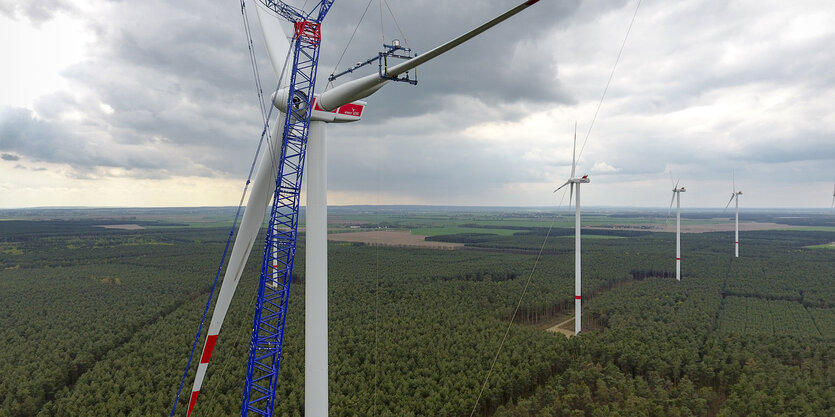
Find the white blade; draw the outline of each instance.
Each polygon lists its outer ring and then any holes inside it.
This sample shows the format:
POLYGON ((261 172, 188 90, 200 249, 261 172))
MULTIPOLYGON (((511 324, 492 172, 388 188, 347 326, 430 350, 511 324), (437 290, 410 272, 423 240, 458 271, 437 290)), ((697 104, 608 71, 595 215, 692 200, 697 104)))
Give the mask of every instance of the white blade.
MULTIPOLYGON (((574 188, 574 182, 570 183, 570 195, 568 207, 570 208, 572 204, 572 200, 574 192, 573 188, 574 188)), ((578 186, 579 188, 579 185, 578 186)))
POLYGON ((577 124, 575 120, 574 142, 572 154, 572 166, 570 178, 574 178, 575 174, 576 162, 576 138, 577 124))
POLYGON ((733 193, 736 193, 735 180, 735 171, 732 171, 732 181, 733 193))
POLYGON ((668 212, 668 216, 670 215, 671 211, 671 209, 675 200, 676 194, 674 191, 672 195, 671 201, 668 212))
POLYGON ((731 197, 730 199, 726 205, 723 211, 723 215, 725 211, 725 209, 726 211, 730 204, 736 196, 735 192, 731 197))
POLYGON ((285 58, 290 45, 289 41, 281 25, 284 20, 266 7, 261 1, 256 1, 256 10, 269 58, 277 80, 280 75, 282 70, 287 64, 285 58))
POLYGON ((570 181, 568 181, 562 185, 556 189, 555 188, 554 193, 558 191, 567 185, 570 184, 570 181))
POLYGON ((406 72, 452 49, 469 40, 518 13, 530 6, 538 2, 540 0, 528 0, 523 3, 513 8, 499 16, 464 34, 450 41, 412 59, 390 68, 386 71, 388 76, 396 76, 406 72))
POLYGON ((273 134, 272 149, 263 155, 252 185, 251 191, 226 269, 214 310, 212 315, 190 398, 187 416, 191 414, 198 395, 216 342, 222 325, 250 253, 265 217, 271 191, 274 187, 276 171, 274 168, 276 159, 280 156, 281 140, 276 140, 278 136, 278 129, 284 125, 284 116, 282 112, 273 126, 273 134))
MULTIPOLYGON (((395 77, 416 67, 450 50, 507 19, 539 1, 540 0, 528 0, 505 13, 458 37, 425 53, 400 64, 386 69, 386 76, 395 77)), ((390 81, 381 77, 376 73, 346 83, 322 93, 318 103, 326 111, 331 111, 343 105, 369 96, 381 88, 390 81)))

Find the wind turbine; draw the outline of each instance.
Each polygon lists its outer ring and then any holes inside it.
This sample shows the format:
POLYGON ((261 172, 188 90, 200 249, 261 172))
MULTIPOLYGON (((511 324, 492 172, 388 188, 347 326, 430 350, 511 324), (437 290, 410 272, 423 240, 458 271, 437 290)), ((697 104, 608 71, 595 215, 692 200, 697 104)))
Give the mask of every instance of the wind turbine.
MULTIPOLYGON (((396 55, 397 50, 405 50, 397 43, 383 46, 388 50, 379 55, 379 72, 354 80, 319 94, 313 93, 320 35, 320 22, 334 0, 321 0, 319 19, 313 22, 283 1, 258 0, 256 9, 272 66, 278 79, 288 63, 284 61, 290 47, 280 23, 290 15, 300 18, 293 21, 294 41, 303 38, 317 47, 301 52, 296 41, 296 63, 301 55, 310 63, 305 68, 309 72, 297 71, 308 80, 307 90, 294 88, 298 65, 291 72, 290 88, 282 86, 272 98, 273 103, 281 112, 273 125, 271 149, 261 160, 255 175, 252 188, 228 263, 201 355, 189 403, 188 414, 193 410, 221 327, 249 255, 259 234, 274 185, 275 193, 259 291, 259 301, 266 292, 288 291, 295 248, 295 237, 298 218, 298 198, 303 166, 307 167, 305 342, 305 415, 311 417, 328 416, 327 268, 327 202, 326 123, 355 122, 361 119, 366 103, 360 100, 371 95, 391 81, 409 81, 408 71, 450 50, 540 1, 528 0, 474 29, 419 56, 405 57, 396 55), (287 134, 306 117, 309 127, 292 146, 288 144, 287 134), (389 68, 387 58, 393 57, 409 59, 389 68), (273 235, 285 239, 282 246, 273 243, 273 235), (286 208, 286 212, 275 214, 278 205, 286 208), (265 273, 270 280, 265 287, 265 273), (279 254, 284 264, 278 265, 279 254), (279 194, 279 187, 283 187, 284 194, 279 194), (282 283, 279 273, 286 278, 282 283)), ((272 352, 274 362, 279 360, 286 304, 285 297, 282 312, 280 305, 269 311, 271 318, 281 315, 279 327, 274 329, 279 348, 278 353, 272 352)), ((252 392, 272 410, 275 381, 271 375, 271 387, 252 392)), ((256 352, 255 339, 262 339, 254 325, 249 368, 263 371, 251 361, 256 352)), ((247 387, 241 415, 245 414, 249 392, 247 387)), ((374 58, 365 62, 369 64, 378 60, 374 58)), ((273 372, 277 375, 277 364, 273 372)), ((274 301, 266 300, 265 305, 274 301)))
MULTIPOLYGON (((735 173, 733 179, 733 188, 732 194, 730 199, 726 205, 725 210, 727 209, 732 201, 735 201, 735 234, 734 243, 735 253, 735 257, 739 257, 739 230, 738 226, 739 216, 739 196, 743 194, 742 191, 737 191, 735 185, 735 173)), ((833 197, 835 200, 835 195, 833 197)))
POLYGON ((833 199, 831 205, 831 211, 833 207, 834 209, 835 207, 835 185, 834 183, 833 195, 833 199))
POLYGON ((581 330, 581 315, 582 311, 581 302, 581 221, 580 184, 591 182, 587 174, 579 178, 575 178, 576 160, 576 124, 575 122, 574 144, 572 156, 572 166, 570 178, 562 185, 553 192, 555 192, 568 185, 570 186, 570 200, 576 188, 575 226, 575 335, 579 334, 581 330))
MULTIPOLYGON (((677 209, 676 226, 676 280, 681 281, 680 266, 681 261, 680 240, 680 193, 687 191, 684 186, 678 188, 680 180, 675 182, 674 187, 672 191, 673 193, 668 214, 668 218, 674 201, 676 204, 677 209)), ((671 175, 671 183, 672 181, 672 173, 671 175)))

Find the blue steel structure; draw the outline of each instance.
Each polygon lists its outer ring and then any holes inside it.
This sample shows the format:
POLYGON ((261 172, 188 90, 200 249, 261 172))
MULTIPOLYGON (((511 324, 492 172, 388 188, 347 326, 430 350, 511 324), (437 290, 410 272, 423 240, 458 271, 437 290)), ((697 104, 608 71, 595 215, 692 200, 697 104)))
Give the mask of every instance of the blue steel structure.
POLYGON ((241 415, 246 416, 250 413, 261 416, 271 416, 275 399, 276 382, 279 369, 291 278, 296 247, 300 192, 311 114, 310 109, 315 85, 321 39, 320 25, 332 5, 334 0, 323 0, 308 14, 281 1, 262 0, 265 5, 294 24, 293 59, 288 95, 287 112, 283 128, 280 157, 277 163, 277 176, 263 258, 253 327, 241 415))

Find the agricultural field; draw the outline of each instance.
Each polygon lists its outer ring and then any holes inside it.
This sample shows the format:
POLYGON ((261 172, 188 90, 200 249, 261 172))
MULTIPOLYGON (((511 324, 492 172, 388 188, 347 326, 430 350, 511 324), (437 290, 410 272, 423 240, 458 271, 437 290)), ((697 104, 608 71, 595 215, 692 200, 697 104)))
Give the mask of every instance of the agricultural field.
MULTIPOLYGON (((425 230, 427 243, 457 244, 456 251, 333 241, 329 247, 330 399, 332 416, 376 415, 493 416, 706 415, 835 415, 835 282, 835 252, 817 248, 834 240, 829 228, 830 218, 791 220, 807 230, 762 230, 743 233, 740 259, 732 257, 732 232, 689 233, 682 237, 682 282, 675 282, 673 234, 638 230, 584 230, 583 270, 584 332, 576 337, 546 330, 573 316, 573 217, 533 210, 356 207, 332 209, 331 229, 345 234, 385 230, 425 230), (478 395, 495 357, 496 361, 482 395, 478 395)), ((137 416, 169 414, 229 231, 234 209, 132 211, 74 210, 67 212, 1 213, 0 237, 0 416, 137 416), (102 227, 135 224, 142 228, 102 227)), ((261 248, 254 250, 227 317, 194 416, 232 415, 239 412, 261 248)), ((303 415, 304 252, 298 248, 275 415, 303 415)), ((587 216, 597 224, 648 224, 651 214, 603 212, 587 216)), ((779 213, 766 213, 755 219, 772 223, 779 213)), ((179 400, 176 415, 185 415, 185 394, 179 400)), ((191 368, 184 390, 190 390, 191 368)))

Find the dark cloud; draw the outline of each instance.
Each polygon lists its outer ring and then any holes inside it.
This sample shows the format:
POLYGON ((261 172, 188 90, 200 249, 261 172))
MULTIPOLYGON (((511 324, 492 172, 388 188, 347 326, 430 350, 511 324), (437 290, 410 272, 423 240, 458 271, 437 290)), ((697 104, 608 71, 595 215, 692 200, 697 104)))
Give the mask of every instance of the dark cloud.
POLYGON ((4 153, 0 154, 0 159, 7 161, 16 161, 20 160, 20 157, 13 154, 4 153))

